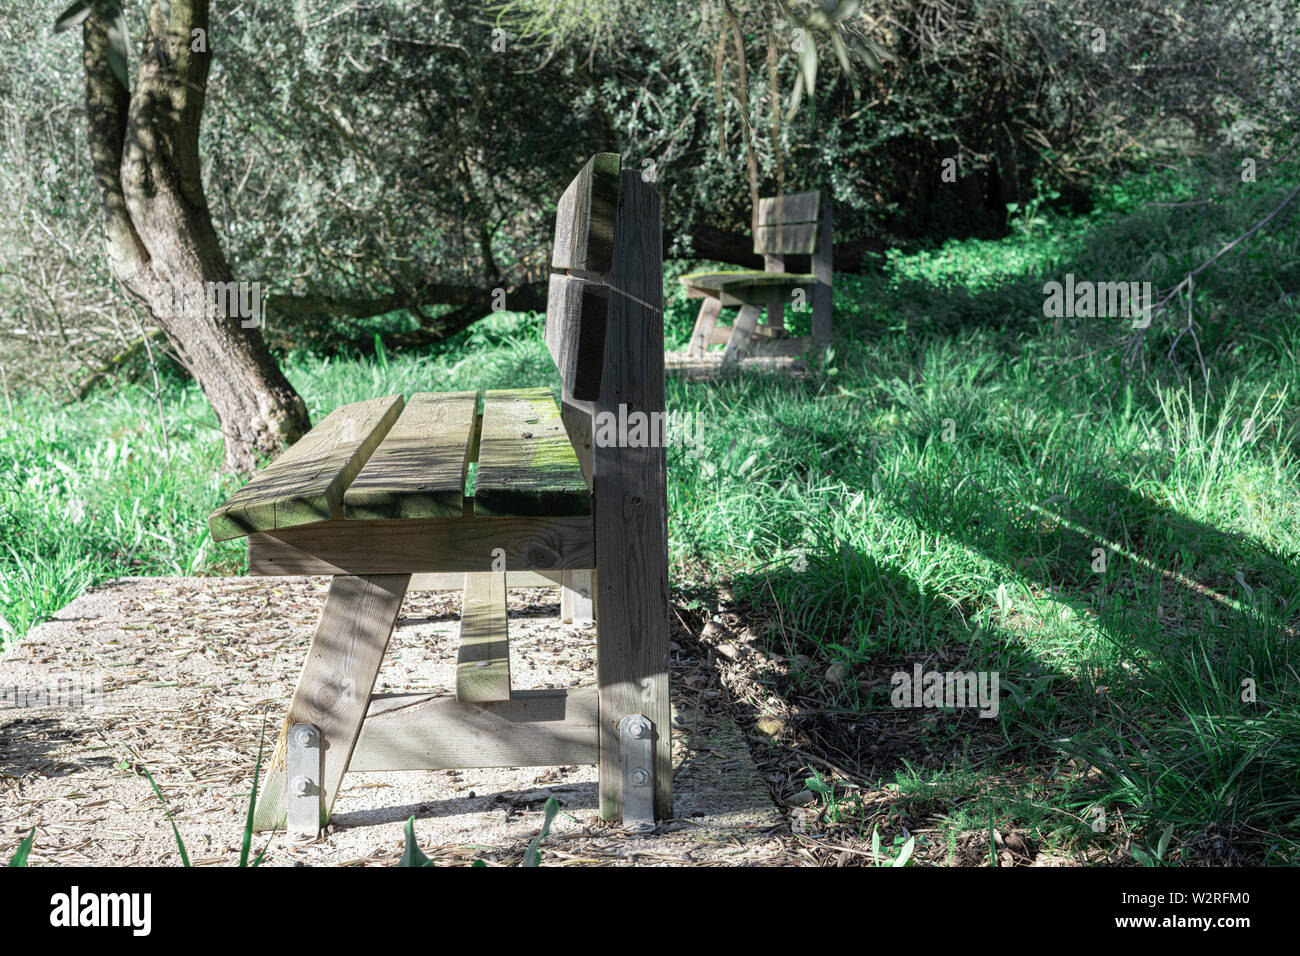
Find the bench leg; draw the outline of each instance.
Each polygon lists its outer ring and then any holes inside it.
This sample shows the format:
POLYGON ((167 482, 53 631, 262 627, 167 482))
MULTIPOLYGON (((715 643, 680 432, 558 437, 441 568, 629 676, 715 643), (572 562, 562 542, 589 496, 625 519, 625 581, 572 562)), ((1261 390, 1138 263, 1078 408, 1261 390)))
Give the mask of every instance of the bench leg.
POLYGON ((654 817, 662 820, 672 816, 671 708, 669 694, 669 639, 666 602, 667 566, 656 561, 643 562, 634 559, 620 562, 618 568, 603 563, 599 571, 596 607, 599 734, 599 808, 602 821, 622 817, 623 783, 622 721, 630 714, 643 714, 649 720, 653 744, 654 817), (606 586, 606 581, 621 581, 622 587, 606 586))
POLYGON ((720 313, 721 303, 719 298, 711 297, 704 297, 692 335, 689 356, 693 358, 702 358, 705 354, 711 335, 720 313))
POLYGON ((766 308, 767 312, 767 325, 772 329, 784 329, 784 300, 778 299, 769 303, 766 308))
POLYGON ((565 623, 571 623, 581 626, 588 626, 594 622, 592 595, 592 571, 564 571, 561 599, 561 620, 565 623))
POLYGON ((833 271, 832 218, 829 196, 823 196, 819 227, 818 252, 812 258, 812 270, 818 280, 813 291, 812 337, 815 346, 819 348, 830 347, 832 338, 833 304, 832 291, 833 271))
POLYGON ((724 352, 722 363, 723 367, 734 365, 744 358, 748 352, 750 341, 756 326, 758 317, 761 311, 760 306, 746 305, 741 308, 734 324, 732 334, 724 352))
MULTIPOLYGON (((640 446, 609 447, 597 442, 593 448, 592 492, 596 565, 597 684, 599 716, 599 807, 602 820, 622 816, 623 771, 620 724, 627 715, 642 714, 651 722, 655 816, 661 820, 672 816, 671 719, 669 692, 669 599, 666 501, 666 452, 659 441, 640 446)), ((621 406, 648 414, 661 413, 666 409, 663 365, 662 246, 657 234, 660 213, 657 194, 634 171, 624 171, 609 287, 629 294, 610 296, 600 400, 593 404, 593 413, 618 415, 621 406), (622 226, 624 216, 655 222, 655 232, 640 233, 622 226)))
POLYGON ((310 724, 319 730, 323 752, 321 787, 322 825, 327 821, 367 711, 374 684, 409 583, 410 574, 364 576, 339 575, 334 577, 274 753, 264 769, 254 816, 254 828, 260 831, 284 826, 286 817, 286 766, 289 730, 296 724, 310 724))
POLYGON ((771 329, 785 329, 785 303, 778 299, 777 302, 771 302, 767 304, 767 326, 771 329))
POLYGON ((820 282, 814 289, 813 298, 812 339, 817 347, 825 347, 830 345, 832 340, 832 293, 830 284, 820 282))

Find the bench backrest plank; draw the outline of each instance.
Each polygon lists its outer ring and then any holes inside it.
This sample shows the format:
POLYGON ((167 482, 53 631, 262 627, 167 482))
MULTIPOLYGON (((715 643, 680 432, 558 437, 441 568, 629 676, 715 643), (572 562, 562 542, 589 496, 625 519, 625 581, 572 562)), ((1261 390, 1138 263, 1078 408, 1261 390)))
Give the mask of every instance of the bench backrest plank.
POLYGON ((550 279, 545 340, 563 382, 575 398, 587 401, 598 398, 604 358, 605 338, 609 294, 608 288, 600 283, 570 275, 554 274, 550 279))
POLYGON ((474 495, 475 516, 582 515, 591 513, 591 502, 579 463, 549 388, 489 390, 485 394, 474 495))
POLYGON ((819 224, 822 214, 821 192, 816 191, 759 199, 754 247, 755 254, 772 255, 798 254, 811 255, 818 251, 820 235, 819 224))
POLYGON ((598 153, 589 160, 562 195, 558 205, 552 268, 597 273, 607 273, 611 264, 615 215, 618 200, 621 157, 615 153, 598 153))
POLYGON ((478 399, 477 392, 415 393, 402 414, 343 496, 344 516, 353 519, 381 519, 452 517, 463 514, 465 477, 476 423, 478 399))
POLYGON ((341 503, 345 491, 401 414, 404 404, 402 395, 392 395, 340 406, 209 516, 209 527, 214 541, 227 540, 258 531, 278 529, 327 519, 341 503))
POLYGON ((796 223, 764 226, 760 226, 756 229, 754 246, 756 254, 791 255, 812 255, 817 251, 819 234, 817 223, 796 223))
POLYGON ((760 199, 758 207, 758 225, 763 226, 778 225, 788 223, 803 223, 817 221, 820 215, 820 190, 760 199))
POLYGON ((551 277, 544 339, 567 390, 575 397, 585 401, 598 397, 605 350, 605 332, 608 310, 608 291, 603 282, 612 262, 615 224, 620 188, 621 156, 613 153, 599 153, 589 160, 565 191, 558 205, 552 267, 561 271, 551 277))

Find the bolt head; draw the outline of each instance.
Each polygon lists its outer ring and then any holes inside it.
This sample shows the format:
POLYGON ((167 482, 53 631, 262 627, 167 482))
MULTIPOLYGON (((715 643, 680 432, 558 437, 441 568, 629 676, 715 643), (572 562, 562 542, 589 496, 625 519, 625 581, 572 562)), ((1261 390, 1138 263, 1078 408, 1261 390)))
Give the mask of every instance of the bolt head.
POLYGON ((294 778, 292 785, 294 793, 300 796, 307 795, 311 789, 311 781, 305 776, 299 776, 294 778))
POLYGON ((634 786, 639 787, 646 786, 650 780, 650 775, 644 768, 636 768, 631 773, 631 780, 634 786))
POLYGON ((300 727, 296 732, 296 741, 300 746, 307 747, 312 746, 316 740, 316 734, 310 727, 300 727))
POLYGON ((648 723, 643 717, 631 722, 629 729, 632 736, 637 739, 645 739, 649 733, 649 728, 648 723))

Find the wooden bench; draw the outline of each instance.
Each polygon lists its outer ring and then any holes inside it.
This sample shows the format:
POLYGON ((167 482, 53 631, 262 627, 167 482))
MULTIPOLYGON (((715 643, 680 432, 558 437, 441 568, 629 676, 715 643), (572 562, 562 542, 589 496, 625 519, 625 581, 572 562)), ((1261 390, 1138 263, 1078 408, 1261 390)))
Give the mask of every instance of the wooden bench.
POLYGON ((800 356, 813 347, 829 346, 832 333, 832 230, 830 201, 816 191, 759 200, 754 252, 764 256, 765 271, 700 272, 679 277, 688 297, 703 299, 688 351, 691 358, 702 358, 710 345, 725 344, 722 365, 733 365, 750 355, 800 356), (784 307, 791 303, 806 303, 810 297, 812 310, 812 336, 790 338, 784 328, 784 307), (786 255, 809 256, 809 273, 786 272, 786 255), (721 326, 716 323, 723 307, 740 309, 733 326, 721 326), (757 322, 764 307, 768 318, 764 327, 757 322))
POLYGON ((560 405, 546 388, 385 396, 339 407, 209 516, 214 541, 248 536, 250 574, 262 575, 332 574, 330 589, 256 804, 256 829, 285 826, 298 838, 314 838, 327 818, 347 770, 598 764, 600 816, 643 828, 671 815, 671 778, 665 449, 656 447, 608 447, 594 439, 593 418, 621 407, 651 413, 664 411, 660 196, 634 172, 623 172, 619 155, 605 153, 588 162, 559 200, 545 336, 563 382, 560 405), (506 589, 561 583, 563 618, 596 622, 597 674, 595 688, 514 691, 510 682, 506 589), (372 694, 374 683, 407 589, 464 587, 455 696, 372 694))

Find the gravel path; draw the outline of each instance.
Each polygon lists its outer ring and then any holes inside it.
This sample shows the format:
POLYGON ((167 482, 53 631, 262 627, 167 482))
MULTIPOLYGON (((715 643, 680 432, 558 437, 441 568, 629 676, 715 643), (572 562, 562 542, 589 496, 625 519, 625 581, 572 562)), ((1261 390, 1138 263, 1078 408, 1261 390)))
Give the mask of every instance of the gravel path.
MULTIPOLYGON (((6 859, 33 825, 38 829, 30 864, 175 865, 180 861, 169 823, 141 768, 148 768, 164 794, 194 864, 235 865, 263 725, 271 750, 328 587, 326 578, 128 578, 113 581, 84 595, 0 656, 0 859, 6 859)), ((440 862, 516 863, 540 826, 541 806, 552 795, 562 804, 542 864, 768 864, 790 862, 786 826, 755 766, 742 734, 716 701, 674 679, 675 818, 651 836, 633 837, 598 822, 595 811, 595 767, 574 767, 348 774, 329 831, 317 844, 294 848, 281 833, 269 838, 267 865, 392 865, 402 852, 404 822, 413 815, 421 849, 440 862)), ((594 631, 559 623, 558 588, 510 591, 512 677, 518 689, 594 684, 594 631)), ((422 591, 408 595, 375 691, 449 690, 454 684, 460 593, 422 591)), ((268 835, 257 835, 253 847, 268 845, 268 835)))

